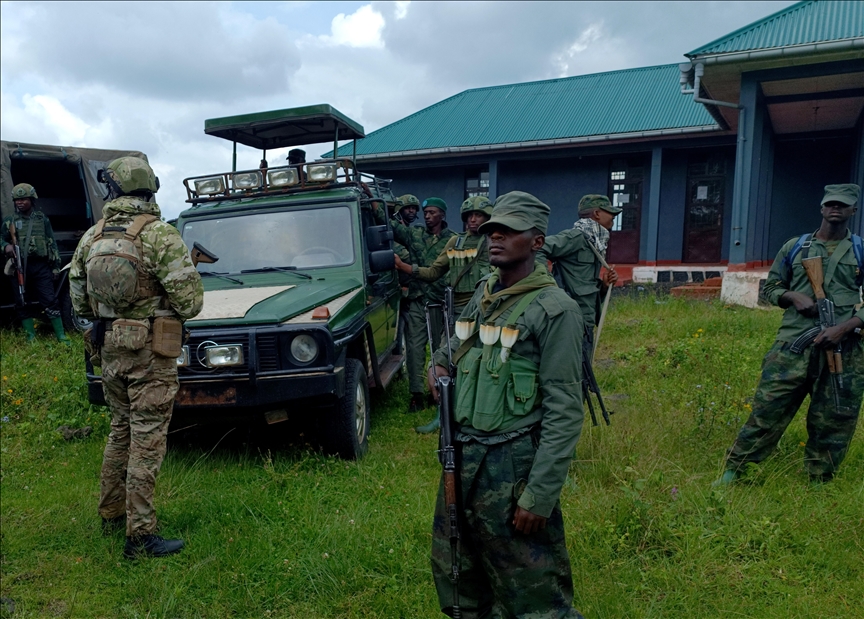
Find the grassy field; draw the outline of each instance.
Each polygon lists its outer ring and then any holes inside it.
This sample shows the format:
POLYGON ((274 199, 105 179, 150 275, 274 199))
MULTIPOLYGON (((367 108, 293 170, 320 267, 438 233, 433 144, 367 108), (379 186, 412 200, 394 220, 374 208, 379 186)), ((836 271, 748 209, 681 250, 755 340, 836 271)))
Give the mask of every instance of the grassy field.
MULTIPOLYGON (((172 442, 157 485, 157 505, 163 535, 184 537, 188 548, 172 558, 128 562, 121 557, 124 536, 102 537, 96 510, 101 453, 108 430, 107 411, 87 404, 80 336, 67 351, 43 334, 36 345, 26 345, 20 333, 2 333, 2 384, 0 550, 0 616, 140 618, 297 617, 440 617, 428 562, 431 515, 438 474, 435 436, 417 436, 411 428, 432 414, 403 414, 407 393, 404 382, 375 399, 369 457, 357 464, 319 456, 295 433, 223 428, 172 442), (67 443, 54 429, 62 424, 95 426, 91 437, 67 443)), ((802 468, 805 427, 802 414, 792 423, 773 458, 749 471, 747 481, 721 492, 709 485, 721 473, 723 455, 747 414, 760 363, 779 323, 780 313, 650 297, 642 300, 614 299, 595 369, 613 414, 611 427, 586 425, 562 497, 578 607, 587 618, 864 618, 864 445, 860 430, 837 479, 829 485, 811 487, 802 468)))

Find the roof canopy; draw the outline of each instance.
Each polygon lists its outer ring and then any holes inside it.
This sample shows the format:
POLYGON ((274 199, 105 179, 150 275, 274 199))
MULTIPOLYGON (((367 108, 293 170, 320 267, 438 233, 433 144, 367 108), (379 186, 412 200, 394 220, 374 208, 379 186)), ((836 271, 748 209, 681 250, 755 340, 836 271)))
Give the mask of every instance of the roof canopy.
POLYGON ((205 133, 259 149, 273 149, 333 141, 337 130, 339 140, 361 138, 366 135, 362 126, 329 105, 316 105, 205 120, 205 133))

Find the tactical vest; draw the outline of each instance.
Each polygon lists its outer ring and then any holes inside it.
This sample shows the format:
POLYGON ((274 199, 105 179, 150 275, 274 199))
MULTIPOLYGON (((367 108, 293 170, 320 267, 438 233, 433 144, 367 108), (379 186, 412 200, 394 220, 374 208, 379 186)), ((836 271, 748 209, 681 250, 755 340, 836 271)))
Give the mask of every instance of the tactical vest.
POLYGON ((13 219, 15 222, 17 240, 21 245, 22 253, 27 251, 27 255, 42 258, 48 258, 48 248, 46 236, 45 216, 43 212, 32 210, 29 218, 22 217, 18 213, 13 219), (24 249, 23 245, 27 231, 32 220, 32 227, 28 243, 29 247, 24 249))
POLYGON ((120 311, 143 299, 164 296, 164 291, 157 279, 147 273, 143 267, 143 258, 144 254, 140 234, 147 225, 159 219, 155 215, 143 214, 135 217, 128 228, 117 226, 106 226, 104 218, 98 222, 90 249, 85 264, 87 279, 87 291, 96 314, 99 302, 115 311, 120 311))
MULTIPOLYGON (((505 354, 500 335, 494 344, 476 345, 479 338, 478 311, 474 318, 462 316, 462 320, 474 320, 474 330, 456 353, 457 371, 455 391, 455 418, 457 422, 484 432, 493 432, 512 427, 515 422, 536 410, 542 401, 539 391, 539 367, 532 361, 508 350, 505 354)), ((499 330, 503 327, 515 328, 518 319, 529 305, 544 289, 540 288, 521 295, 510 313, 502 312, 491 321, 499 330)))
POLYGON ((466 234, 461 234, 457 239, 453 248, 447 252, 455 254, 450 258, 449 283, 456 293, 473 293, 479 280, 490 272, 490 267, 486 239, 485 235, 479 237, 479 241, 471 247, 466 248, 466 240, 470 237, 466 234))

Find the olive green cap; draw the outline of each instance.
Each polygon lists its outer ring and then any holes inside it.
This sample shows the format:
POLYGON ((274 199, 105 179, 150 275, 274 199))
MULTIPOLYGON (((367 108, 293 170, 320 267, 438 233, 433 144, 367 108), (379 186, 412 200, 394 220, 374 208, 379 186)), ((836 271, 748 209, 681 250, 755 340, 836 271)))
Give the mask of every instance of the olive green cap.
POLYGON ((418 208, 420 204, 419 199, 415 196, 411 194, 405 194, 397 198, 397 202, 398 210, 408 206, 414 206, 418 208))
POLYGON ((20 199, 29 198, 33 199, 37 198, 36 192, 32 185, 25 183, 19 183, 12 188, 12 196, 13 200, 20 199))
POLYGON ((424 209, 430 207, 435 207, 446 213, 447 209, 446 203, 443 199, 435 197, 430 197, 423 201, 422 206, 424 209))
POLYGON ((492 202, 485 196, 474 196, 467 199, 462 203, 460 210, 461 216, 464 222, 471 212, 481 212, 489 216, 491 216, 493 208, 492 202))
POLYGON ((521 232, 536 228, 545 235, 547 230, 550 207, 531 194, 519 191, 513 191, 500 196, 495 202, 491 219, 480 226, 478 231, 481 235, 488 233, 490 227, 496 224, 521 232))
POLYGON ((840 202, 851 206, 858 202, 860 191, 860 187, 856 184, 833 184, 824 186, 824 196, 821 202, 821 206, 829 202, 840 202))
POLYGON ((580 215, 595 209, 600 209, 616 215, 622 212, 622 208, 611 205, 610 201, 607 196, 599 194, 589 194, 581 197, 578 207, 578 211, 580 215))

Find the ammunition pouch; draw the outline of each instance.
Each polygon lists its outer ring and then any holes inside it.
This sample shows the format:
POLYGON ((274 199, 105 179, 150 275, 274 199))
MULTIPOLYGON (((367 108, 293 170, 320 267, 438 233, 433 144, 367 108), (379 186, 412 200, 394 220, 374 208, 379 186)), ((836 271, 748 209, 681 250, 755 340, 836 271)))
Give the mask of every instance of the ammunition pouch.
POLYGON ((110 335, 106 333, 105 337, 115 349, 129 351, 135 351, 140 350, 145 347, 151 327, 149 319, 141 320, 122 318, 113 320, 110 335))
POLYGON ((152 351, 157 355, 168 358, 175 358, 179 357, 182 351, 182 346, 185 340, 185 334, 182 322, 178 319, 170 317, 158 317, 153 320, 152 334, 152 351))

